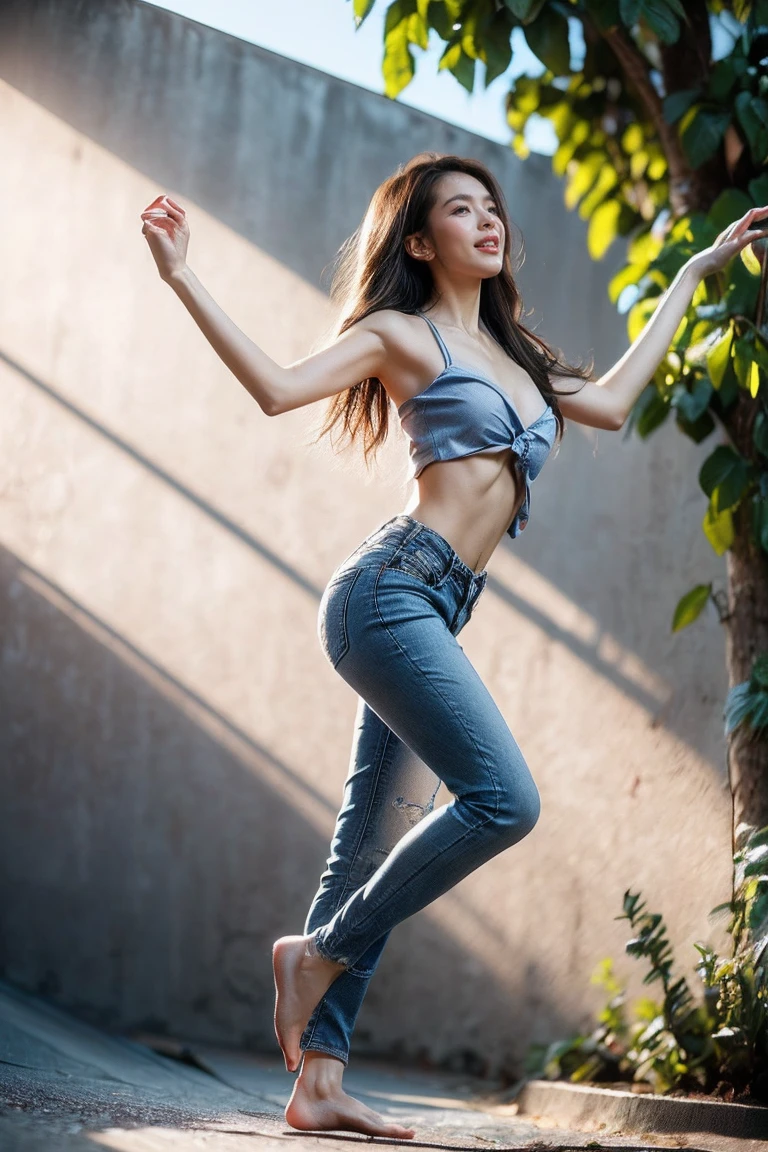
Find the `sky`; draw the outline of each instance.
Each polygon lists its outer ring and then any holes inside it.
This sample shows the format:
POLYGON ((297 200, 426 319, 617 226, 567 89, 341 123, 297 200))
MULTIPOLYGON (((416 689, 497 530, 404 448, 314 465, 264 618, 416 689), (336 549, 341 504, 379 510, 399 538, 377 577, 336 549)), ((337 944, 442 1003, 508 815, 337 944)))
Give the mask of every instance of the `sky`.
MULTIPOLYGON (((382 92, 381 62, 383 51, 383 24, 388 2, 378 0, 362 27, 355 29, 351 0, 290 0, 290 4, 272 0, 145 0, 161 7, 374 91, 382 92)), ((511 77, 522 73, 541 74, 542 66, 529 50, 520 29, 513 30, 513 57, 509 71, 484 89, 480 66, 474 93, 470 96, 448 72, 437 73, 437 63, 443 47, 434 32, 427 52, 414 51, 417 62, 416 77, 397 99, 495 141, 508 144, 512 136, 504 115, 504 101, 511 77)), ((526 131, 526 140, 530 149, 550 156, 558 145, 554 131, 547 120, 533 115, 526 131)), ((573 53, 581 51, 579 22, 571 21, 573 53)))
MULTIPOLYGON (((383 53, 383 25, 389 0, 378 0, 362 26, 356 30, 351 0, 143 0, 374 91, 382 92, 381 60, 383 53)), ((514 28, 512 36, 512 62, 507 72, 485 89, 479 64, 475 90, 470 96, 448 72, 438 73, 437 65, 444 46, 433 31, 427 52, 413 49, 417 65, 415 78, 397 99, 405 103, 498 142, 508 144, 512 135, 504 116, 504 100, 512 79, 519 74, 540 75, 544 68, 528 48, 521 28, 514 28)), ((550 121, 533 113, 526 126, 525 139, 531 151, 552 156, 559 143, 550 121)), ((711 18, 714 60, 728 54, 741 27, 727 11, 717 20, 711 18)), ((579 19, 569 19, 572 63, 577 66, 585 50, 579 19)))

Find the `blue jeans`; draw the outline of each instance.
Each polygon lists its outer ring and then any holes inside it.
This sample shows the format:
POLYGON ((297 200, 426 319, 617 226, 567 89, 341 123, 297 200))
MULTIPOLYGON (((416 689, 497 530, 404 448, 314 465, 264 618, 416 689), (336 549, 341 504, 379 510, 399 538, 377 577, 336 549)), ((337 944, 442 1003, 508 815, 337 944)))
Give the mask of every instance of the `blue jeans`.
POLYGON ((475 574, 439 533, 402 512, 375 530, 334 572, 321 598, 317 631, 327 659, 359 696, 349 769, 326 867, 303 930, 313 935, 319 954, 346 965, 316 1008, 301 1039, 301 1047, 331 1054, 347 1064, 355 1020, 391 929, 441 895, 484 862, 520 840, 535 826, 540 810, 539 793, 519 747, 499 709, 455 637, 469 619, 486 582, 486 570, 475 574), (433 801, 441 780, 453 795, 451 802, 434 810, 433 801))

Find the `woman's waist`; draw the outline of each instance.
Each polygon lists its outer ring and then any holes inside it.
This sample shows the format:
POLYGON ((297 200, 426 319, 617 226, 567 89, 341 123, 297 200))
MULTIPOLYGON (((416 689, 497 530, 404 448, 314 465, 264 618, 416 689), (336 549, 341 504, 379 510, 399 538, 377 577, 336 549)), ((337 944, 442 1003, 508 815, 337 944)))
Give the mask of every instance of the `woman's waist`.
POLYGON ((404 511, 433 528, 449 541, 455 551, 470 568, 477 572, 485 568, 490 558, 524 503, 526 491, 524 475, 517 473, 508 449, 490 458, 475 456, 452 461, 436 462, 425 468, 416 482, 416 489, 404 511))

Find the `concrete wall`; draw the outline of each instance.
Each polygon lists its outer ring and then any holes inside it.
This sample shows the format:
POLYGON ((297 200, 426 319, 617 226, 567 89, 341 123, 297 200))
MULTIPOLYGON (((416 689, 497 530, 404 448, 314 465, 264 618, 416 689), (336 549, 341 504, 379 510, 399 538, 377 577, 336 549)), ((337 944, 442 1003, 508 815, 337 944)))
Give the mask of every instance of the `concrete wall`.
MULTIPOLYGON (((606 370, 626 348, 625 323, 606 298, 606 282, 623 261, 620 244, 598 265, 585 256, 584 222, 566 211, 546 157, 528 160, 435 119, 134 0, 7 0, 0 11, 0 94, 3 287, 0 314, 0 609, 2 624, 0 755, 0 972, 102 1022, 272 1049, 270 943, 277 934, 299 930, 324 862, 348 757, 356 698, 325 661, 315 634, 319 595, 334 566, 378 523, 406 506, 406 443, 396 429, 370 480, 359 460, 310 443, 325 403, 268 420, 221 364, 155 270, 140 231, 139 211, 161 190, 182 201, 192 223, 190 262, 216 299, 267 352, 283 363, 304 355, 331 319, 319 275, 359 219, 376 184, 411 154, 427 148, 478 156, 500 175, 528 252, 519 277, 532 325, 575 360, 595 351, 598 371, 606 370)), ((705 507, 695 477, 710 444, 695 447, 667 426, 648 444, 570 424, 563 446, 534 484, 532 523, 514 544, 506 538, 492 559, 486 592, 461 640, 520 741, 543 797, 543 813, 534 833, 395 931, 361 1015, 355 1049, 518 1069, 527 1046, 587 1026, 605 997, 588 982, 597 961, 612 954, 633 996, 647 993, 639 966, 624 955, 623 892, 630 886, 666 915, 682 971, 692 972, 697 938, 721 943, 706 913, 730 892, 730 815, 720 711, 726 688, 723 636, 713 613, 678 637, 668 630, 674 603, 696 581, 724 578, 698 527, 705 507)))

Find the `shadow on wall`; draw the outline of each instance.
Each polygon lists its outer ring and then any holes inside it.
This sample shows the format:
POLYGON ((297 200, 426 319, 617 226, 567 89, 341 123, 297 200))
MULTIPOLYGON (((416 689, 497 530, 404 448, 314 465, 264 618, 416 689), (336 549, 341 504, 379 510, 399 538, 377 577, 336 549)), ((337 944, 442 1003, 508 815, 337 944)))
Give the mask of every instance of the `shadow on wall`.
MULTIPOLYGON (((269 945, 277 934, 298 930, 324 862, 333 819, 326 799, 309 790, 298 774, 173 679, 44 576, 6 552, 0 559, 0 615, 6 639, 0 677, 10 719, 0 736, 4 795, 0 799, 7 835, 0 838, 0 895, 5 909, 0 961, 8 978, 45 991, 99 1023, 150 1029, 274 1050, 269 945), (322 818, 312 823, 302 814, 309 805, 322 818)), ((516 185, 525 204, 545 205, 549 226, 572 225, 544 156, 521 163, 508 150, 223 35, 131 0, 7 0, 0 8, 0 77, 167 190, 180 190, 242 236, 314 285, 333 251, 361 216, 372 188, 400 162, 423 147, 472 152, 516 185)), ((464 948, 428 912, 397 928, 369 994, 356 1038, 359 1047, 392 1054, 398 1035, 426 1036, 433 1051, 481 1049, 484 1029, 498 1037, 498 1055, 521 1056, 518 1037, 564 1035, 583 1022, 561 1014, 544 959, 492 970, 468 939, 464 948), (451 988, 450 1006, 437 1002, 451 988)), ((26 371, 25 379, 135 460, 314 596, 320 592, 274 552, 125 441, 26 371)), ((632 686, 596 649, 559 629, 555 619, 541 612, 535 622, 630 695, 632 686)), ((562 565, 571 542, 561 535, 539 567, 564 594, 579 600, 574 564, 562 565)), ((506 606, 534 615, 512 579, 490 585, 506 606)), ((571 530, 582 554, 582 498, 571 530)), ((598 588, 594 552, 584 560, 588 582, 598 588)), ((637 639, 617 612, 616 634, 637 639)))
MULTIPOLYGON (((199 494, 183 484, 174 476, 66 397, 61 392, 32 374, 4 352, 0 351, 0 360, 70 415, 81 421, 163 483, 171 488, 265 560, 281 575, 309 594, 319 603, 323 588, 309 581, 304 574, 288 563, 262 540, 258 539, 199 494)), ((539 632, 578 658, 579 663, 620 690, 623 697, 637 704, 653 717, 661 711, 658 697, 626 673, 602 652, 598 636, 586 640, 561 625, 555 616, 542 610, 497 576, 489 576, 488 591, 499 598, 504 605, 529 620, 539 632)), ((699 751, 706 752, 703 733, 699 751)), ((695 734, 691 744, 696 747, 695 734)))
POLYGON ((516 179, 551 179, 548 158, 535 156, 526 161, 527 171, 498 145, 238 39, 134 0, 29 0, 5 0, 0 11, 0 77, 159 184, 158 191, 180 190, 240 235, 316 286, 331 256, 359 222, 375 187, 401 163, 422 150, 465 151, 470 141, 472 154, 498 168, 515 169, 516 179), (371 131, 361 131, 361 105, 371 131))
MULTIPOLYGON (((467 152, 488 163, 519 203, 543 209, 550 227, 536 237, 545 252, 548 234, 566 227, 570 236, 586 226, 565 209, 548 157, 532 155, 523 164, 509 149, 237 39, 135 0, 117 0, 105 7, 100 0, 6 0, 0 9, 0 77, 158 184, 158 189, 178 191, 315 287, 336 250, 360 219, 374 188, 404 160, 422 149, 467 152)), ((662 601, 652 569, 671 537, 649 538, 637 562, 637 586, 610 597, 593 573, 610 570, 612 548, 638 548, 632 535, 614 540, 622 510, 608 506, 585 518, 581 483, 589 490, 595 481, 585 468, 586 441, 574 434, 568 445, 573 482, 560 490, 557 545, 538 539, 535 552, 521 552, 563 592, 592 612, 599 626, 591 644, 572 643, 578 655, 648 709, 653 717, 701 755, 712 760, 713 728, 686 714, 682 691, 662 710, 598 653, 600 641, 614 637, 663 678, 692 662, 669 635, 668 615, 688 577, 681 576, 662 601), (563 564, 573 548, 581 559, 563 564)), ((543 264, 524 272, 559 322, 576 308, 568 283, 543 264)), ((624 262, 618 249, 599 267, 584 256, 585 283, 578 303, 624 262)), ((609 314, 613 335, 622 329, 606 299, 590 304, 589 323, 604 336, 609 314)), ((656 500, 664 479, 644 467, 637 500, 656 500)), ((678 440, 662 460, 668 475, 673 454, 693 457, 695 448, 678 440)), ((488 589, 516 607, 516 594, 492 579, 488 589)), ((714 563, 701 539, 702 577, 714 563)), ((539 626, 553 634, 557 627, 541 618, 539 626)), ((708 682, 702 689, 702 705, 707 703, 708 682)), ((557 639, 570 646, 572 639, 560 633, 557 639)), ((704 646, 698 635, 686 643, 704 646)))
MULTIPOLYGON (((288 766, 189 693, 48 580, 4 550, 0 554, 0 623, 7 640, 0 685, 12 721, 0 735, 4 837, 0 843, 0 891, 6 944, 0 944, 0 974, 27 989, 43 993, 98 1025, 166 1031, 191 1038, 273 1051, 270 945, 278 935, 299 930, 325 860, 328 841, 264 780, 275 769, 306 789, 288 766)), ((355 1042, 358 1051, 428 1059, 431 1050, 425 1023, 431 1014, 428 966, 409 964, 409 955, 433 956, 440 969, 439 988, 453 991, 446 1033, 453 1064, 482 1065, 481 1044, 466 1040, 466 1019, 478 1016, 504 1020, 511 1049, 499 1057, 510 1067, 524 1055, 514 1047, 521 996, 528 1012, 546 1006, 547 1024, 562 1033, 577 1025, 575 1020, 553 1020, 546 973, 531 965, 519 973, 520 989, 501 986, 495 975, 422 913, 396 928, 362 1011, 355 1042), (424 1045, 403 1051, 396 1017, 418 1018, 424 1008, 424 1045), (395 1022, 390 1037, 380 1025, 374 1035, 367 1018, 386 1019, 385 1003, 395 1022), (477 988, 483 988, 485 1002, 478 1014, 477 988)))
POLYGON ((228 533, 257 553, 273 567, 277 573, 291 580, 297 587, 310 594, 319 602, 323 589, 314 583, 265 544, 199 494, 182 483, 168 471, 66 397, 58 390, 35 376, 4 352, 0 351, 0 361, 6 365, 70 416, 83 423, 121 453, 126 455, 164 485, 169 486, 185 500, 190 502, 206 517, 211 519, 228 533))

